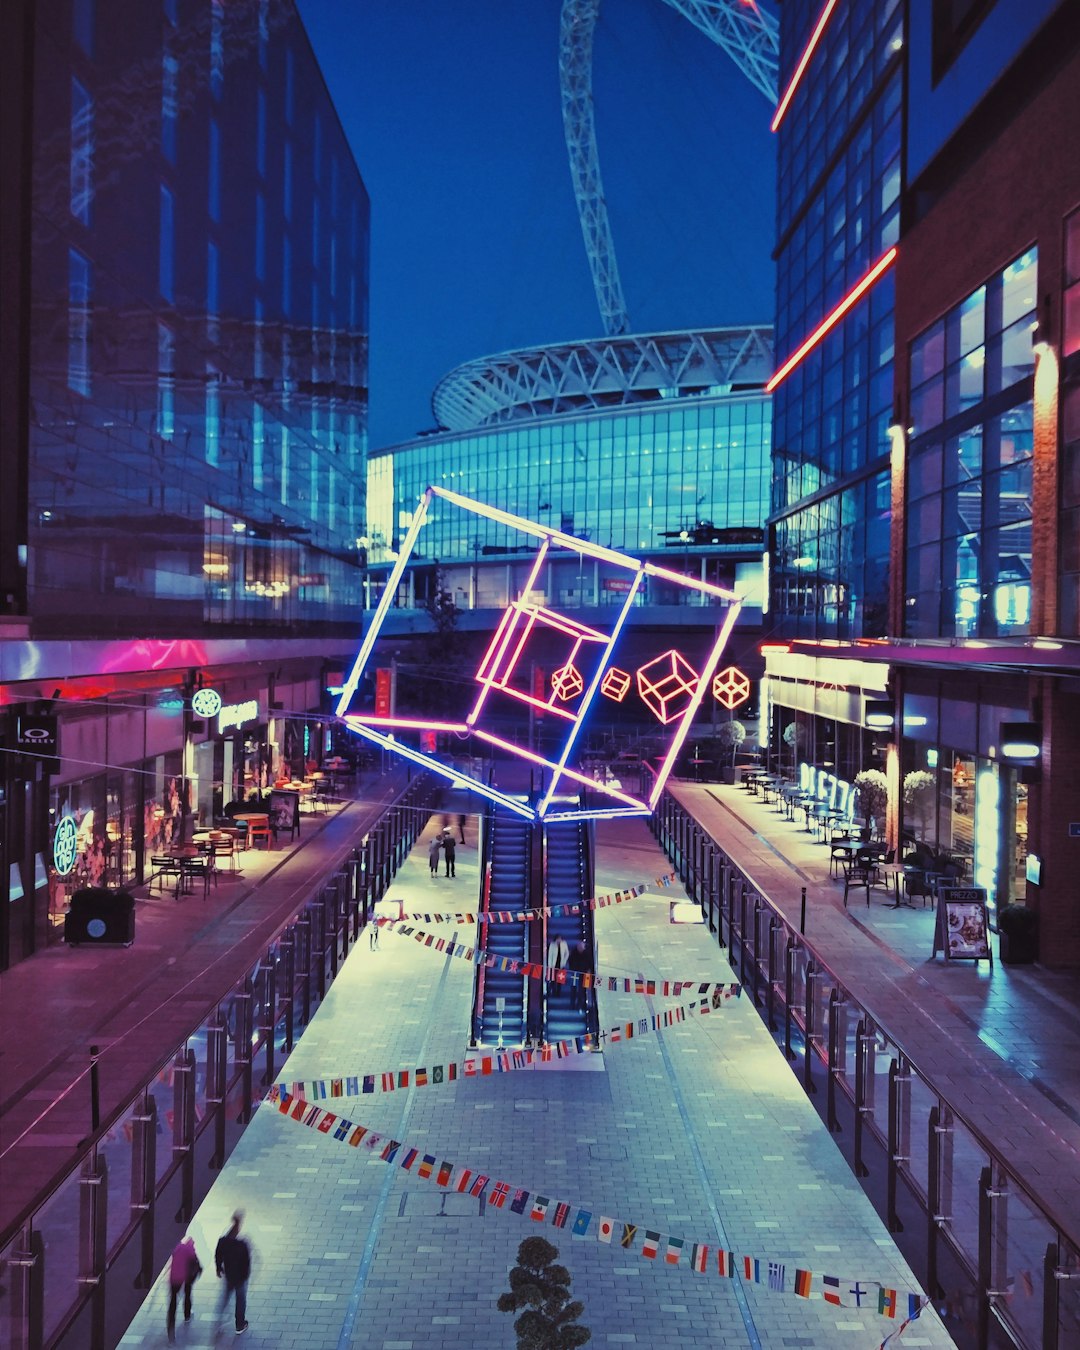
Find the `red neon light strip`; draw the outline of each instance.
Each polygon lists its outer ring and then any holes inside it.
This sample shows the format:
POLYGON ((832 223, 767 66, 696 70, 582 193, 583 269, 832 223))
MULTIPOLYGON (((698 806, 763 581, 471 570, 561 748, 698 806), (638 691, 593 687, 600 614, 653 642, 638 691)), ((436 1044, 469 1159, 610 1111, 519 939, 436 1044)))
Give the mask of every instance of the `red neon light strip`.
MULTIPOLYGON (((607 785, 598 783, 580 772, 568 768, 563 771, 565 776, 575 780, 588 788, 605 794, 625 803, 635 809, 641 809, 644 804, 639 800, 607 785)), ((539 765, 549 768, 554 767, 551 761, 520 746, 516 746, 491 733, 479 729, 474 733, 480 739, 539 765)))
POLYGON ((897 256, 897 249, 894 245, 882 257, 776 372, 765 386, 765 391, 771 393, 782 381, 858 301, 861 297, 889 267, 897 256))
POLYGON ((775 133, 784 116, 805 71, 813 55, 835 6, 837 0, 828 0, 822 12, 785 91, 777 106, 769 129, 775 133))
POLYGON ((500 641, 507 625, 516 621, 514 617, 516 611, 512 608, 506 608, 501 616, 495 632, 482 660, 477 674, 477 678, 482 678, 486 675, 488 665, 492 663, 496 648, 500 641))
MULTIPOLYGON (((480 682, 488 688, 500 691, 515 699, 528 703, 542 713, 551 713, 573 723, 576 719, 576 713, 541 700, 529 693, 510 687, 490 677, 480 682)), ((479 730, 474 726, 468 726, 464 729, 479 734, 479 730)))

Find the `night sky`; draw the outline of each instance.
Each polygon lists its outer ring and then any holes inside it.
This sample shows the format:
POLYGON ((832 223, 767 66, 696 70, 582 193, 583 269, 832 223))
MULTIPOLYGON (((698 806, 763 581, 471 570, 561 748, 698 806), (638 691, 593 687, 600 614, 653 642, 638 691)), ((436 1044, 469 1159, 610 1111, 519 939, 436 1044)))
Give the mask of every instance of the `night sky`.
MULTIPOLYGON (((297 0, 372 200, 370 446, 392 445, 434 425, 429 398, 437 379, 465 360, 518 347, 598 336, 602 330, 577 218, 564 144, 558 82, 559 0, 297 0)), ((605 0, 596 34, 594 82, 600 162, 632 330, 639 332, 773 320, 774 150, 768 124, 771 108, 723 52, 660 0, 605 0)))

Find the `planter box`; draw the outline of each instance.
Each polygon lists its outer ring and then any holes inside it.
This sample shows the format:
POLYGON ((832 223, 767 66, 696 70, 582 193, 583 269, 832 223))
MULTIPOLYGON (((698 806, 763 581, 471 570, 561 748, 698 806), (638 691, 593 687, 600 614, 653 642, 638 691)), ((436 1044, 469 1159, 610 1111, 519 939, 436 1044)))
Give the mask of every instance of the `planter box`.
POLYGON ((1011 936, 1005 932, 999 930, 999 955, 1003 964, 1014 965, 1035 963, 1038 958, 1038 936, 1035 930, 1011 936))

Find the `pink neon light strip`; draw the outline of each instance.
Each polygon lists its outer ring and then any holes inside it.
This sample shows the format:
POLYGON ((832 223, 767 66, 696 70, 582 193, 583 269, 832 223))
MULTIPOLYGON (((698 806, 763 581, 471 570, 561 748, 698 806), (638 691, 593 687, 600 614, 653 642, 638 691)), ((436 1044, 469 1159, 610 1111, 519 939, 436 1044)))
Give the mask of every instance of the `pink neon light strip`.
POLYGON ((577 723, 568 737, 554 772, 547 792, 537 808, 538 817, 542 819, 550 805, 567 762, 588 711, 596 695, 618 638, 629 614, 634 600, 644 580, 644 572, 639 570, 634 578, 619 617, 614 626, 603 656, 579 707, 577 723))
MULTIPOLYGON (((480 682, 489 688, 497 690, 516 700, 529 704, 545 714, 550 713, 570 721, 575 719, 576 714, 559 707, 548 702, 542 701, 532 695, 505 685, 490 678, 480 682)), ((472 726, 466 729, 475 731, 476 727, 472 726)))
POLYGON ((413 518, 372 620, 336 708, 336 716, 343 716, 354 694, 402 575, 429 507, 432 493, 430 487, 424 494, 413 518))
POLYGON ((633 810, 613 808, 608 810, 600 809, 578 810, 572 813, 555 811, 549 812, 545 818, 546 823, 557 823, 563 821, 576 821, 590 819, 606 819, 627 818, 650 815, 649 808, 643 806, 633 810))
MULTIPOLYGON (((535 753, 506 741, 492 734, 478 729, 475 733, 478 739, 483 739, 494 746, 511 752, 515 755, 552 770, 556 767, 551 761, 535 753)), ((564 775, 593 790, 600 791, 634 808, 641 808, 645 805, 640 800, 613 788, 606 784, 600 784, 576 770, 566 769, 564 775)))
POLYGON ((770 125, 770 131, 776 132, 783 118, 806 69, 819 43, 836 4, 836 0, 828 0, 823 10, 784 93, 779 102, 770 125))
POLYGON ((712 679, 724 651, 730 633, 741 607, 741 603, 736 603, 729 609, 704 669, 698 681, 697 689, 681 721, 664 762, 661 766, 648 799, 649 808, 654 808, 674 765, 679 752, 688 735, 691 725, 706 692, 711 686, 712 679))
MULTIPOLYGON (((523 612, 516 604, 512 607, 514 614, 504 631, 502 626, 498 629, 481 663, 480 670, 488 668, 489 659, 501 632, 503 633, 502 639, 492 663, 497 669, 517 622, 517 615, 523 612)), ((532 591, 550 546, 548 540, 543 539, 526 584, 526 591, 532 591)), ((475 723, 490 692, 490 684, 482 689, 472 710, 466 719, 470 727, 475 723)), ((460 502, 467 499, 457 498, 456 494, 438 493, 448 499, 452 498, 460 502)), ((429 492, 437 492, 435 488, 428 488, 429 492)))
POLYGON ((458 734, 468 734, 469 728, 463 723, 435 722, 419 719, 374 717, 363 714, 350 714, 344 719, 348 723, 377 728, 381 727, 451 732, 458 734))
POLYGON ((511 607, 503 611, 496 629, 477 673, 478 678, 483 678, 489 664, 491 664, 495 649, 501 639, 507 625, 514 622, 515 610, 511 607))
POLYGON ((814 348, 888 268, 897 257, 897 249, 894 245, 882 257, 776 372, 765 386, 766 392, 772 392, 801 360, 814 348))

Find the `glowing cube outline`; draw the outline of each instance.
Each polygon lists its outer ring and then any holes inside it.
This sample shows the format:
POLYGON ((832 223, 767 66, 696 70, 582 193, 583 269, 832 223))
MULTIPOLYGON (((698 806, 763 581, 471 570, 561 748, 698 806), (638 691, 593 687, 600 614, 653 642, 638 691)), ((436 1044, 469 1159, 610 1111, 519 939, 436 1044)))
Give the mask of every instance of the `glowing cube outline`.
POLYGON ((668 712, 667 703, 685 694, 692 698, 700 677, 687 660, 676 649, 670 649, 639 668, 636 674, 636 679, 639 698, 658 720, 665 726, 682 714, 677 711, 668 712), (645 674, 663 663, 667 664, 667 672, 656 680, 645 674), (674 686, 666 692, 662 692, 669 684, 674 686), (684 667, 689 674, 684 673, 680 666, 684 667), (654 699, 660 707, 654 706, 654 699))
POLYGON ((729 666, 715 676, 712 685, 713 698, 731 712, 749 698, 751 687, 750 679, 737 667, 729 666))
POLYGON ((632 686, 632 677, 630 673, 617 667, 611 667, 606 671, 601 684, 600 694, 621 704, 632 686))
POLYGON ((552 673, 551 680, 553 693, 561 702, 567 702, 581 694, 584 690, 584 680, 572 660, 552 673))
MULTIPOLYGON (((716 669, 742 604, 733 591, 570 535, 432 484, 421 496, 337 704, 336 714, 354 733, 457 783, 463 776, 459 770, 394 739, 394 729, 446 730, 465 736, 470 734, 551 769, 552 777, 546 795, 535 807, 464 775, 470 787, 529 820, 544 819, 564 777, 612 799, 610 808, 567 810, 561 804, 551 818, 568 819, 650 814, 658 801, 716 669), (558 761, 551 761, 500 740, 472 720, 453 723, 349 713, 348 708, 368 664, 432 502, 435 497, 449 504, 508 526, 538 540, 537 558, 522 594, 529 594, 551 547, 561 548, 622 568, 631 574, 632 582, 606 644, 604 656, 585 690, 558 761), (678 717, 675 732, 645 801, 634 798, 605 784, 597 784, 567 765, 586 715, 609 667, 610 658, 645 577, 655 577, 726 602, 727 609, 687 705, 678 717)), ((504 653, 511 623, 505 613, 476 678, 482 686, 475 711, 476 716, 493 683, 483 677, 485 664, 501 637, 504 653)), ((507 609, 539 611, 518 600, 507 609)), ((562 624, 575 623, 559 615, 562 624)))

